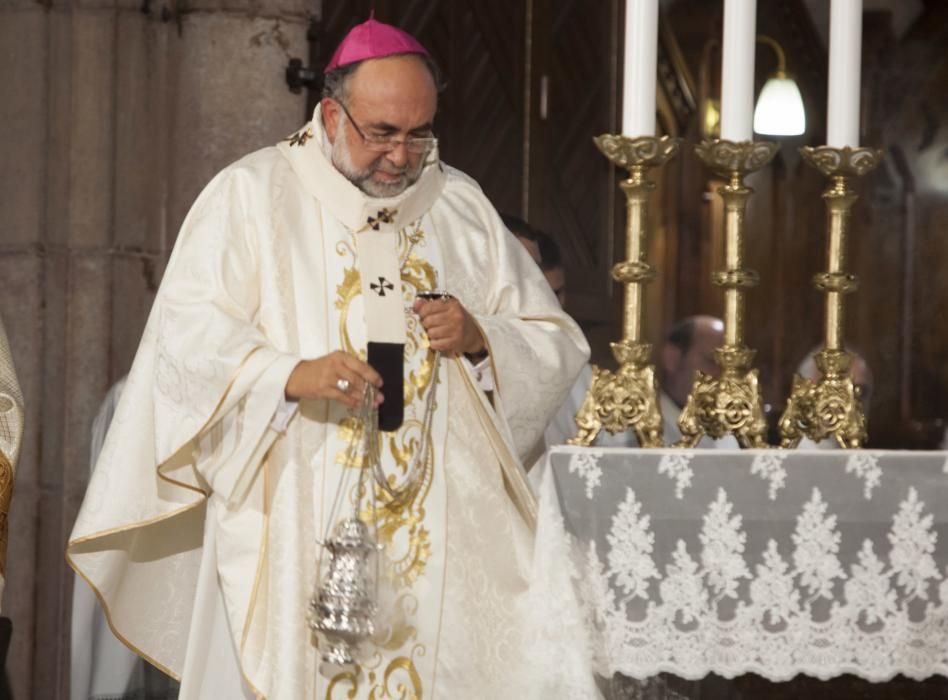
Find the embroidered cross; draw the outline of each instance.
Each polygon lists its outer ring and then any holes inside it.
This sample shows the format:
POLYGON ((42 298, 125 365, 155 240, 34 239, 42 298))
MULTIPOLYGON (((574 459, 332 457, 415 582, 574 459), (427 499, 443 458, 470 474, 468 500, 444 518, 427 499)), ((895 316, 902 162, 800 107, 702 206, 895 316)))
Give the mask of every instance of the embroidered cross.
POLYGON ((306 128, 286 139, 288 141, 290 146, 305 146, 308 140, 314 136, 311 128, 306 128))
POLYGON ((368 226, 372 228, 373 230, 378 231, 381 223, 392 224, 397 213, 397 210, 391 210, 384 208, 379 210, 376 217, 368 217, 368 226))
POLYGON ((378 283, 370 283, 370 289, 374 291, 378 296, 382 297, 386 296, 386 290, 393 290, 394 286, 381 275, 378 283))

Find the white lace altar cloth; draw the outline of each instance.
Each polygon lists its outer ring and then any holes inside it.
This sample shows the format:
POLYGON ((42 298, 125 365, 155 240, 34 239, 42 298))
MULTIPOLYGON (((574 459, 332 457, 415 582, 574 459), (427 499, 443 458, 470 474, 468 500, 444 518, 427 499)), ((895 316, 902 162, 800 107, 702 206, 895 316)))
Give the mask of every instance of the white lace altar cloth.
POLYGON ((802 673, 824 679, 847 673, 880 682, 900 673, 918 680, 934 674, 948 675, 948 452, 639 450, 558 447, 550 451, 540 476, 540 505, 534 574, 540 580, 566 570, 573 579, 584 617, 595 672, 610 678, 615 672, 641 679, 663 672, 694 680, 713 672, 726 677, 752 672, 778 682, 802 673))

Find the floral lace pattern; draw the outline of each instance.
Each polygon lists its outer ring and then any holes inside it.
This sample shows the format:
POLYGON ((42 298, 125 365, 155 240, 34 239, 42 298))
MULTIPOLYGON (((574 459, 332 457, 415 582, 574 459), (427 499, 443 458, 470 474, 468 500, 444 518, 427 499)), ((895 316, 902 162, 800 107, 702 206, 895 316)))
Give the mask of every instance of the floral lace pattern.
POLYGON ((863 479, 865 484, 864 489, 864 495, 867 500, 872 499, 872 490, 878 486, 881 478, 881 471, 878 465, 878 459, 873 453, 868 453, 858 452, 850 457, 846 466, 846 472, 855 474, 859 478, 863 479))
POLYGON ((755 456, 751 466, 751 473, 759 476, 769 483, 768 498, 775 500, 780 489, 784 487, 787 475, 783 464, 789 453, 783 452, 766 453, 755 456))
POLYGON ((646 598, 648 579, 660 577, 651 557, 655 536, 650 532, 650 519, 648 515, 640 516, 642 505, 637 501, 633 489, 628 489, 625 501, 620 505, 618 513, 613 517, 611 529, 607 537, 610 548, 608 557, 610 574, 615 575, 616 582, 626 596, 646 598))
POLYGON ((599 464, 599 460, 602 455, 601 451, 590 450, 576 453, 571 456, 569 463, 569 473, 577 475, 585 481, 585 491, 587 499, 592 499, 594 490, 600 484, 602 473, 599 464))
MULTIPOLYGON (((547 555, 546 566, 570 573, 583 612, 595 671, 608 678, 616 673, 643 679, 666 671, 692 680, 713 672, 729 677, 750 671, 778 681, 803 673, 825 679, 848 672, 878 682, 900 673, 915 679, 948 672, 948 484, 943 484, 944 453, 917 457, 907 454, 788 453, 773 461, 751 453, 724 457, 700 450, 689 456, 656 450, 645 460, 641 452, 609 451, 591 461, 596 465, 595 497, 590 503, 587 489, 570 487, 569 480, 548 479, 541 490, 541 508, 559 508, 571 517, 558 519, 557 548, 571 541, 574 553, 567 563, 547 555), (654 479, 656 465, 661 475, 689 473, 680 480, 654 479), (765 480, 747 479, 749 472, 765 480)), ((583 452, 568 448, 550 454, 551 470, 588 473, 589 463, 580 459, 583 452)), ((536 546, 542 553, 548 535, 539 535, 536 546)))
POLYGON ((675 495, 680 500, 683 496, 684 490, 690 486, 693 474, 690 464, 693 455, 688 452, 682 452, 680 453, 672 453, 663 455, 658 466, 658 473, 667 475, 675 481, 676 486, 675 495))

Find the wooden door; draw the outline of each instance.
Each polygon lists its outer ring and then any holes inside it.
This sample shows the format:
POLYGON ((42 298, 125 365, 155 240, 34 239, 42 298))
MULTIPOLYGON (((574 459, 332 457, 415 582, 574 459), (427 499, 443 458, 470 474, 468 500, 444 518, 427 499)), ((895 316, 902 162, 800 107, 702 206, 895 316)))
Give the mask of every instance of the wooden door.
POLYGON ((616 286, 609 275, 615 257, 616 233, 624 221, 619 201, 615 168, 593 145, 593 136, 617 132, 617 60, 620 25, 619 0, 590 3, 579 0, 540 0, 534 19, 534 48, 532 54, 535 67, 531 77, 528 220, 554 237, 559 243, 566 261, 568 310, 581 321, 610 324, 616 316, 616 286))

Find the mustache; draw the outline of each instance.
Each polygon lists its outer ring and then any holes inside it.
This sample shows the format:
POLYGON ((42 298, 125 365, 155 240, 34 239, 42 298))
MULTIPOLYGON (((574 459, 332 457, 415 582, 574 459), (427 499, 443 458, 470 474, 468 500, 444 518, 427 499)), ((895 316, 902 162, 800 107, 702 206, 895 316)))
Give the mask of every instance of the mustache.
POLYGON ((405 166, 399 167, 392 165, 387 165, 385 160, 383 157, 373 169, 373 172, 381 172, 388 175, 398 176, 406 174, 409 170, 409 166, 406 162, 405 166))

